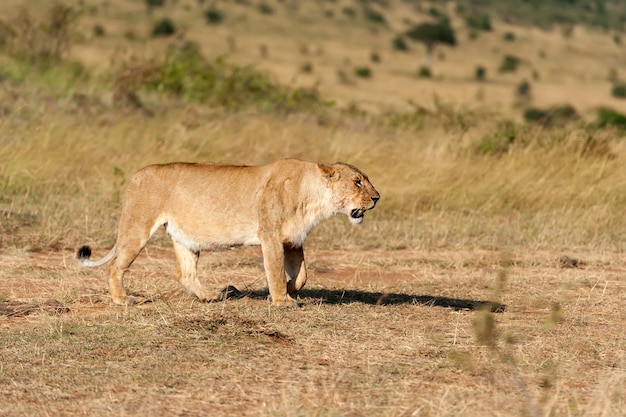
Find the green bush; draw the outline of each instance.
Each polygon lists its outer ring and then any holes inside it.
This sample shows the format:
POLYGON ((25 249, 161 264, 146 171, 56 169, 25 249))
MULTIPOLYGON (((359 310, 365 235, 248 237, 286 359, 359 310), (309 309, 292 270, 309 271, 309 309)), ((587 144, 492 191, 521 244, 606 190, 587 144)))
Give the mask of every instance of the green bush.
POLYGON ((312 73, 313 71, 313 64, 310 62, 305 62, 305 63, 301 65, 300 70, 303 73, 312 73))
POLYGON ((611 93, 613 97, 620 98, 626 98, 626 83, 618 83, 613 86, 612 91, 611 93))
POLYGON ((181 96, 187 99, 211 105, 220 106, 233 110, 253 106, 265 111, 285 112, 302 111, 315 111, 328 105, 320 99, 317 89, 311 88, 290 88, 273 82, 269 75, 250 66, 243 67, 230 65, 222 57, 210 62, 201 55, 198 45, 194 43, 187 43, 182 46, 170 47, 167 52, 165 61, 155 74, 142 84, 150 90, 172 95, 181 96))
POLYGON ((512 32, 505 32, 503 36, 503 39, 508 42, 514 42, 516 39, 516 35, 512 32))
POLYGON ((274 10, 271 6, 266 3, 260 3, 257 8, 258 10, 261 14, 270 15, 274 14, 274 10))
POLYGON ((367 67, 356 67, 354 71, 355 75, 360 78, 371 78, 372 74, 371 68, 367 67))
POLYGON ((95 24, 93 28, 93 35, 97 37, 102 37, 106 35, 106 31, 104 27, 100 24, 95 24))
POLYGON ((484 81, 486 78, 486 71, 485 67, 479 65, 479 66, 476 67, 475 72, 475 79, 478 81, 484 81))
POLYGON ((224 17, 222 12, 217 9, 213 8, 209 8, 209 9, 205 11, 204 16, 208 24, 218 24, 222 22, 224 17))
POLYGON ((526 80, 523 80, 517 85, 516 90, 516 95, 518 99, 529 99, 531 95, 532 87, 530 83, 526 80))
POLYGON ((517 126, 512 122, 507 122, 500 123, 494 134, 485 136, 474 145, 474 152, 481 155, 499 156, 508 153, 511 147, 514 143, 519 134, 517 126))
POLYGON ((484 31, 491 31, 492 27, 490 17, 488 13, 479 13, 481 14, 476 14, 466 17, 466 23, 469 28, 484 31))
POLYGON ((553 124, 564 124, 580 120, 580 116, 574 107, 568 104, 557 106, 552 107, 549 111, 549 121, 553 124))
POLYGON ((609 108, 599 108, 597 115, 597 123, 598 127, 602 128, 609 127, 616 127, 623 130, 626 130, 626 115, 609 108))
POLYGON ((432 76, 430 68, 429 68, 425 66, 421 66, 418 71, 418 72, 417 76, 420 78, 429 78, 432 76))
POLYGON ((370 58, 371 62, 376 63, 380 63, 382 60, 380 54, 377 52, 374 51, 370 53, 370 58))
POLYGON ((366 21, 370 22, 375 24, 384 25, 387 23, 384 15, 377 11, 368 7, 365 7, 363 11, 364 17, 366 21))
POLYGON ((409 50, 409 48, 403 36, 397 35, 392 41, 392 45, 393 49, 397 51, 401 51, 405 52, 409 50))
POLYGON ((165 3, 165 0, 145 0, 146 4, 149 8, 159 7, 163 7, 165 3))
POLYGON ((354 8, 347 6, 342 8, 342 13, 347 17, 352 19, 356 17, 356 12, 354 8))
POLYGON ((549 113, 548 111, 533 107, 532 107, 525 110, 524 115, 524 119, 528 122, 541 123, 542 125, 548 117, 549 113))
POLYGON ((172 20, 168 18, 163 18, 154 24, 152 32, 152 37, 163 37, 170 36, 176 33, 176 27, 172 20))
POLYGON ((524 118, 527 122, 536 123, 545 127, 561 127, 570 123, 575 122, 580 120, 580 116, 574 107, 566 103, 565 105, 555 106, 546 110, 533 107, 527 109, 524 113, 524 118))
POLYGON ((518 57, 513 55, 504 55, 503 59, 499 68, 499 72, 503 73, 510 72, 515 72, 520 64, 522 60, 518 57))

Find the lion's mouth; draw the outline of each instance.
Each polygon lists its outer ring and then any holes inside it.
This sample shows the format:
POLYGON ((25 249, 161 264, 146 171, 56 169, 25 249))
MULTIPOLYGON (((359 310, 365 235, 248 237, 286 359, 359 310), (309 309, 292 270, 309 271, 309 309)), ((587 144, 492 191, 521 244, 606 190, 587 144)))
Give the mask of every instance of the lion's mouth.
POLYGON ((350 217, 353 219, 359 219, 363 218, 365 210, 363 209, 352 209, 350 213, 350 217))

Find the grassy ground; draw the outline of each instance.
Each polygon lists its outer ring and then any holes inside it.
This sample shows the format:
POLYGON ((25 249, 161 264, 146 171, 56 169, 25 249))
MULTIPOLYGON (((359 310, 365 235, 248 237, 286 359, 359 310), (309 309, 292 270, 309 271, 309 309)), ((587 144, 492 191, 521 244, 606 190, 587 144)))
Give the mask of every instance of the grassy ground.
POLYGON ((51 297, 71 307, 71 313, 57 315, 44 308, 24 317, 0 318, 2 415, 207 415, 397 415, 549 415, 620 416, 625 408, 624 328, 626 321, 621 306, 625 301, 624 264, 620 256, 588 255, 583 268, 558 269, 552 253, 513 254, 504 262, 502 254, 484 251, 330 251, 310 252, 311 285, 301 295, 301 310, 274 310, 266 300, 258 250, 248 250, 202 256, 202 279, 214 287, 231 283, 247 291, 248 297, 217 304, 198 304, 171 279, 174 263, 172 251, 151 249, 133 267, 128 284, 130 292, 154 301, 128 310, 112 306, 102 285, 101 272, 77 270, 71 252, 41 253, 26 257, 21 253, 5 252, 1 258, 0 291, 12 299, 36 301, 51 297), (505 312, 490 313, 473 309, 484 299, 496 299, 507 306, 505 312), (457 311, 451 305, 466 307, 457 311))
MULTIPOLYGON (((530 104, 542 107, 569 102, 590 122, 599 104, 626 111, 625 102, 610 96, 609 69, 624 67, 623 47, 612 41, 612 34, 576 27, 571 36, 495 22, 495 31, 472 40, 460 17, 452 15, 459 38, 459 47, 436 54, 433 80, 415 78, 423 47, 415 44, 410 54, 391 51, 391 40, 407 23, 427 18, 398 0, 385 10, 389 27, 376 27, 360 18, 349 24, 340 9, 353 2, 330 2, 324 6, 337 11, 331 20, 316 3, 306 1, 295 15, 274 2, 275 14, 265 15, 242 3, 216 2, 227 17, 222 25, 208 27, 201 13, 208 5, 180 0, 148 13, 143 2, 86 2, 65 61, 42 70, 6 52, 0 58, 0 415, 124 415, 511 416, 622 416, 626 407, 625 299, 626 183, 623 131, 580 122, 549 128, 519 123, 524 106, 516 102, 514 90, 524 77, 534 86, 530 104), (311 279, 300 296, 302 309, 274 310, 269 305, 257 247, 201 255, 200 278, 211 289, 235 284, 247 297, 216 304, 199 304, 174 281, 174 258, 168 238, 158 234, 130 271, 127 284, 131 293, 152 301, 126 310, 110 304, 103 270, 79 270, 74 259, 74 248, 89 243, 99 256, 113 246, 122 193, 130 173, 147 164, 177 160, 261 164, 281 157, 350 162, 365 170, 383 197, 361 227, 351 227, 344 218, 330 219, 313 230, 306 247, 311 279), (257 64, 286 86, 316 85, 323 96, 339 104, 323 112, 270 113, 251 108, 236 112, 140 90, 141 107, 114 105, 111 90, 118 69, 163 55, 168 43, 195 40, 209 59, 226 53, 233 64, 257 64), (183 29, 173 38, 151 39, 152 23, 168 15, 183 29), (525 59, 517 74, 498 74, 501 56, 511 51, 525 59), (374 72, 372 79, 356 79, 353 69, 367 64, 374 72), (563 268, 557 259, 564 254, 581 260, 576 268, 563 268), (472 78, 477 64, 487 67, 487 81, 479 83, 472 78), (501 40, 505 31, 516 33, 515 44, 501 40), (369 61, 373 50, 381 54, 380 64, 369 61), (104 36, 93 35, 95 25, 103 26, 104 36)), ((28 5, 33 16, 46 16, 47 1, 1 3, 0 16, 16 16, 19 5, 28 5)))

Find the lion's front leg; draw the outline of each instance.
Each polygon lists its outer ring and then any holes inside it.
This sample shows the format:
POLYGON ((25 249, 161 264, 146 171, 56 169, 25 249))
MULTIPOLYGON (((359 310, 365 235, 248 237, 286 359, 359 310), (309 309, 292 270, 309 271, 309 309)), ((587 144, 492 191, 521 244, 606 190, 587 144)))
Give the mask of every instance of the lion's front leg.
POLYGON ((267 238, 261 240, 261 246, 263 254, 264 263, 264 267, 268 284, 269 290, 273 305, 278 306, 297 306, 297 303, 291 298, 287 292, 287 284, 285 276, 284 253, 284 249, 282 243, 276 239, 267 238))
POLYGON ((289 279, 287 283, 287 288, 288 294, 293 295, 299 291, 305 284, 307 280, 307 274, 304 256, 304 252, 302 247, 293 247, 290 245, 284 245, 284 265, 286 273, 289 279))

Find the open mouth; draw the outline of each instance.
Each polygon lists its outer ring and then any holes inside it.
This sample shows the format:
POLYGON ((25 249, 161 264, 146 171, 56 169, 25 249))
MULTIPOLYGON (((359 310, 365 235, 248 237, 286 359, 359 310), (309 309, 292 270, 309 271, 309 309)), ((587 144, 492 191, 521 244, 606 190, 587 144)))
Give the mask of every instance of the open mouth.
POLYGON ((353 219, 359 219, 363 218, 365 210, 361 209, 352 209, 350 213, 350 217, 353 219))

